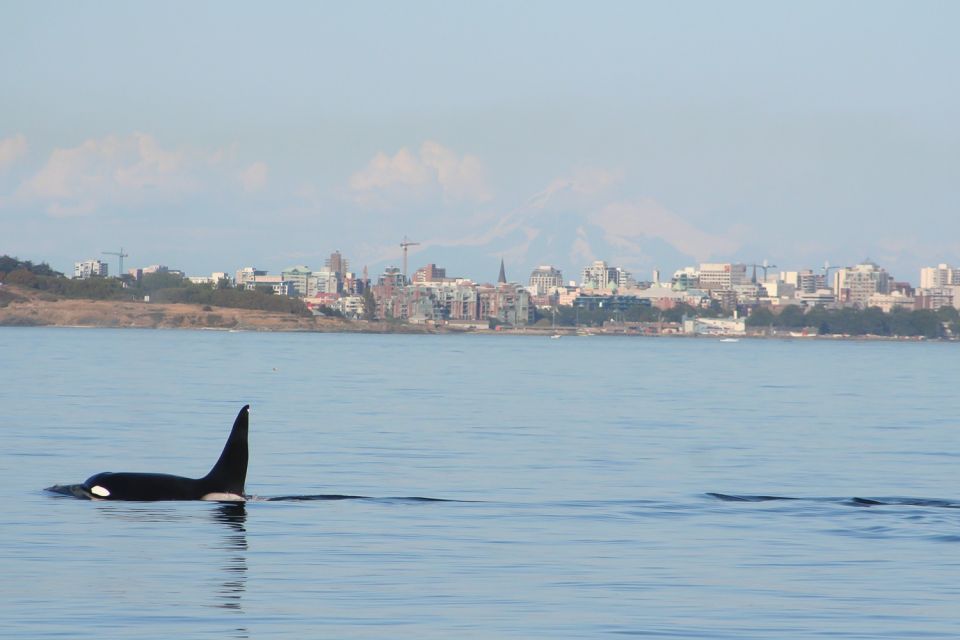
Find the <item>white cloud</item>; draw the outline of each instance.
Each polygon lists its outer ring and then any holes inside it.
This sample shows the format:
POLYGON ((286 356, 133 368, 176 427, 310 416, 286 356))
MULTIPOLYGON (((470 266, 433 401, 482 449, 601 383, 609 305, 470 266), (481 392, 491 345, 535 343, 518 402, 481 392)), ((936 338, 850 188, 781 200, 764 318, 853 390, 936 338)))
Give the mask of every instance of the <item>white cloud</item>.
POLYGON ((660 238, 680 251, 703 262, 714 255, 727 255, 735 253, 742 245, 738 238, 743 232, 742 227, 736 227, 723 234, 710 234, 691 224, 653 199, 648 198, 637 201, 612 203, 589 215, 589 221, 604 230, 607 241, 616 246, 629 247, 637 240, 647 237, 660 238))
POLYGON ((445 196, 455 200, 466 200, 480 202, 489 200, 491 196, 486 184, 484 168, 479 158, 468 154, 458 158, 456 153, 435 142, 426 141, 421 147, 420 157, 424 165, 435 173, 436 180, 442 188, 445 196))
POLYGON ((250 193, 256 192, 261 190, 266 186, 268 174, 268 166, 263 161, 257 161, 252 164, 242 171, 240 175, 241 184, 245 192, 250 193))
MULTIPOLYGON (((186 195, 195 193, 229 181, 236 175, 235 150, 231 148, 209 151, 186 149, 165 149, 150 134, 135 133, 125 136, 112 135, 99 139, 89 139, 75 147, 54 149, 45 163, 37 173, 20 185, 15 195, 19 201, 41 203, 52 216, 86 215, 106 206, 135 206, 152 202, 174 201, 186 195)), ((261 188, 266 181, 266 165, 254 162, 242 175, 241 184, 244 188, 261 188)))
POLYGON ((3 171, 10 167, 14 162, 26 153, 27 149, 27 142, 26 137, 22 134, 18 134, 5 139, 0 139, 0 171, 3 171))
POLYGON ((427 141, 422 144, 417 153, 403 147, 392 156, 380 151, 372 158, 365 168, 353 174, 349 180, 349 187, 355 200, 364 205, 385 206, 404 200, 428 198, 439 194, 446 202, 461 201, 484 202, 492 197, 486 182, 484 168, 479 158, 468 154, 460 156, 455 152, 435 142, 427 141))

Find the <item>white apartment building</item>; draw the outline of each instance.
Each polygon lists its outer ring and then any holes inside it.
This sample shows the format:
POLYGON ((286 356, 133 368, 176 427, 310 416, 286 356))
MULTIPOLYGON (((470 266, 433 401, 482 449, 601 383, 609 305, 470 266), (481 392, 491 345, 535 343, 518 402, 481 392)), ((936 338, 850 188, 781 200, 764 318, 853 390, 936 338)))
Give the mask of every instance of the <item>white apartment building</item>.
POLYGON ((922 268, 920 274, 920 288, 925 289, 931 289, 944 287, 954 285, 960 285, 960 268, 954 268, 946 264, 940 264, 936 267, 930 267, 922 268))
POLYGON ((194 284, 205 284, 218 285, 221 281, 225 280, 229 281, 229 278, 226 272, 214 272, 209 276, 188 276, 187 279, 194 284))
POLYGON ((86 279, 92 277, 107 277, 108 273, 108 266, 106 262, 99 260, 86 260, 88 261, 76 262, 75 264, 74 279, 86 279))
POLYGON ((698 285, 700 289, 711 290, 717 289, 730 290, 739 285, 748 283, 746 272, 746 265, 741 263, 700 263, 698 285))
POLYGON ((273 294, 278 295, 292 295, 295 293, 293 283, 287 280, 284 280, 282 276, 274 275, 257 275, 246 279, 242 285, 238 282, 237 287, 241 287, 247 290, 253 290, 270 288, 273 294))
POLYGON ((629 287, 634 283, 630 272, 620 267, 609 267, 605 261, 596 261, 582 270, 581 287, 585 289, 598 290, 624 289, 629 287))

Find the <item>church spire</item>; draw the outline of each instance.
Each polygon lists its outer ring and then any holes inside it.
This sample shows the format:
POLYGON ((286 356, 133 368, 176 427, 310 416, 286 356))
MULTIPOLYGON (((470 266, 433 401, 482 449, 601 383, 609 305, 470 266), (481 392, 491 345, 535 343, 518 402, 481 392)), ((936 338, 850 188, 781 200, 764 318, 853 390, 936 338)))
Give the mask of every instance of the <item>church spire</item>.
POLYGON ((498 284, 506 284, 507 282, 505 274, 504 262, 502 258, 501 259, 500 269, 498 279, 498 284))

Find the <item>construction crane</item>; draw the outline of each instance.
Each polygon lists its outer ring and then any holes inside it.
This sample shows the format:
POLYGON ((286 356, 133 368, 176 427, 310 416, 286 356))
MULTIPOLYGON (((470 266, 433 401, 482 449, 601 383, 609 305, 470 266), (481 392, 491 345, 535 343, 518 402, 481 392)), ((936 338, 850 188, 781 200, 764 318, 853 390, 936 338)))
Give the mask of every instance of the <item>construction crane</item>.
POLYGON ((756 284, 757 282, 756 278, 757 272, 757 267, 763 269, 763 281, 766 282, 768 269, 777 268, 777 265, 773 264, 769 264, 765 258, 761 264, 751 264, 745 265, 753 268, 752 279, 752 283, 756 284))
POLYGON ((119 264, 119 268, 117 276, 118 278, 123 276, 124 272, 123 267, 123 260, 125 257, 129 257, 129 254, 124 253, 124 249, 121 247, 119 252, 102 251, 102 253, 106 255, 113 255, 118 257, 119 264))
POLYGON ((399 244, 403 251, 403 271, 402 273, 405 284, 407 281, 408 251, 408 247, 413 246, 419 245, 419 242, 413 242, 408 239, 407 236, 404 236, 403 241, 399 244))

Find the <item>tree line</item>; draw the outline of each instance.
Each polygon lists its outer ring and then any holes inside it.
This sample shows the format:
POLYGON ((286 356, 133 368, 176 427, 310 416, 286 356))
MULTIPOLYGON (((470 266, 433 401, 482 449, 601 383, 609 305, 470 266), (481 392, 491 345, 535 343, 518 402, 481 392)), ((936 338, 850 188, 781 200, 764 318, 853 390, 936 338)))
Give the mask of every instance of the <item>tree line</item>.
POLYGON ((771 328, 780 330, 813 332, 819 335, 884 336, 924 337, 933 339, 960 335, 960 313, 955 307, 943 307, 937 310, 910 310, 898 308, 888 313, 877 307, 862 309, 847 308, 829 309, 819 306, 806 309, 798 306, 786 306, 778 313, 763 307, 755 309, 746 320, 746 326, 754 328, 771 328))
POLYGON ((193 283, 177 274, 163 273, 144 274, 140 280, 94 277, 83 279, 73 279, 53 270, 45 263, 36 264, 5 255, 0 257, 0 282, 45 292, 58 297, 100 300, 134 301, 144 299, 147 295, 152 302, 169 303, 180 303, 281 312, 307 316, 312 314, 301 299, 273 295, 271 290, 248 290, 231 288, 224 280, 216 286, 193 283))

